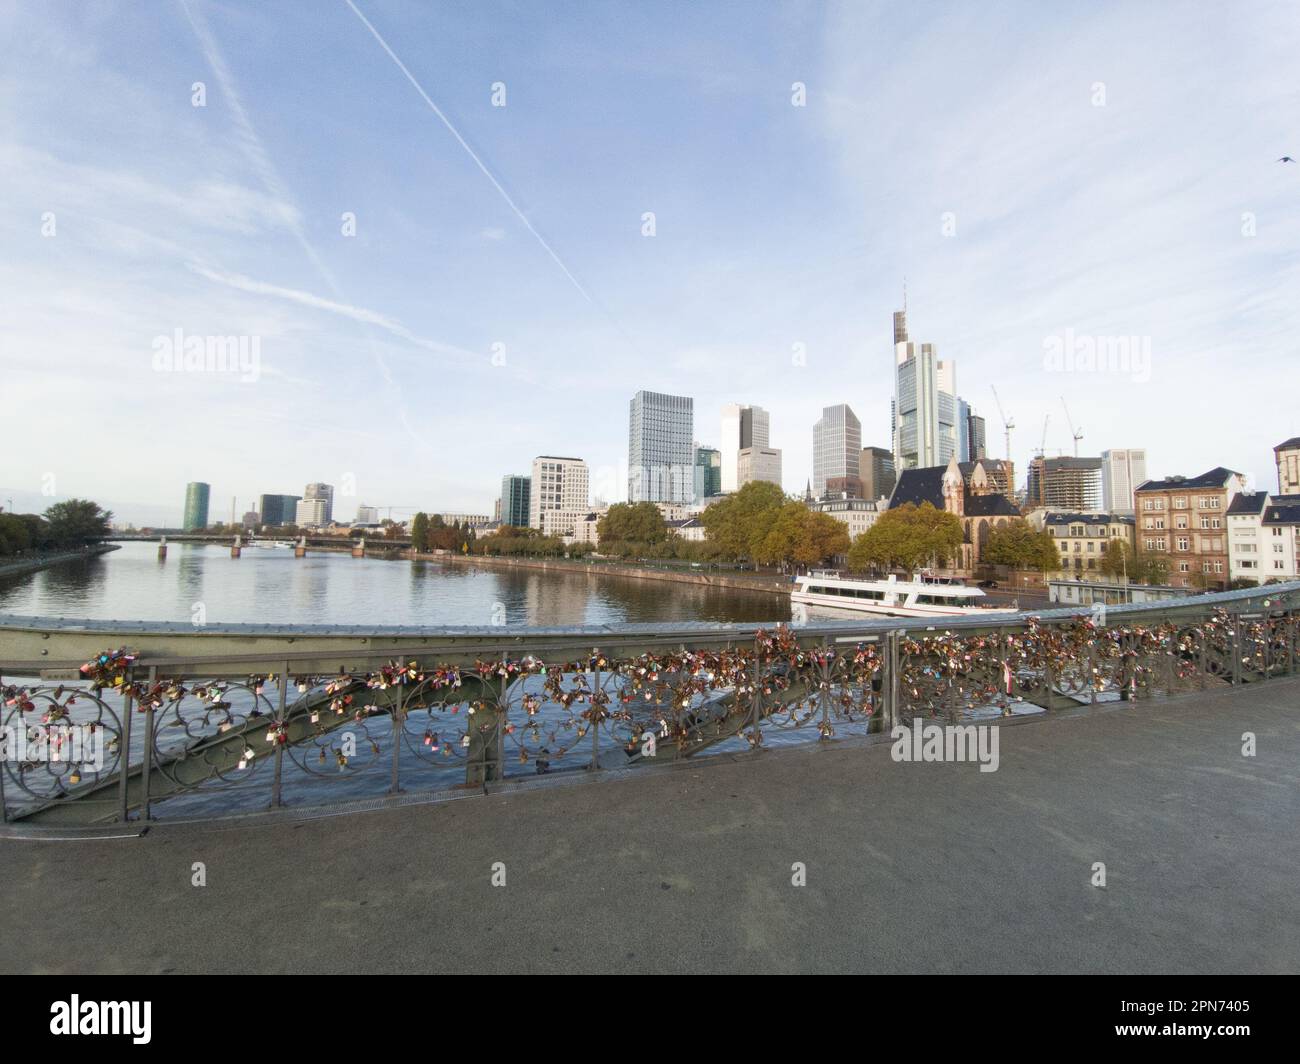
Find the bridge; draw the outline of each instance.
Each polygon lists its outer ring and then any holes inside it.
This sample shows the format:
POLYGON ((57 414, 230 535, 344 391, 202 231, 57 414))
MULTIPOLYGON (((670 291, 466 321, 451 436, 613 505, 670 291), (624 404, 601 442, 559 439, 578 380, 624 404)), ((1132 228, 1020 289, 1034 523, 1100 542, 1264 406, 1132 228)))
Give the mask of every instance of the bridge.
POLYGON ((7 890, 41 928, 2 963, 17 970, 342 970, 1294 970, 1300 957, 1296 928, 1300 739, 1300 583, 1080 614, 955 619, 941 626, 891 620, 764 629, 749 625, 686 625, 542 630, 293 628, 241 624, 197 631, 181 625, 0 618, 0 673, 5 727, 93 723, 107 750, 101 766, 6 761, 0 769, 7 890), (890 755, 895 724, 995 725, 1002 742, 996 772, 971 763, 900 763, 890 755), (256 897, 259 931, 228 956, 214 929, 241 925, 256 897), (190 887, 191 866, 205 868, 211 887, 190 887), (302 936, 304 919, 334 933, 302 936), (394 909, 436 918, 392 920, 394 909))

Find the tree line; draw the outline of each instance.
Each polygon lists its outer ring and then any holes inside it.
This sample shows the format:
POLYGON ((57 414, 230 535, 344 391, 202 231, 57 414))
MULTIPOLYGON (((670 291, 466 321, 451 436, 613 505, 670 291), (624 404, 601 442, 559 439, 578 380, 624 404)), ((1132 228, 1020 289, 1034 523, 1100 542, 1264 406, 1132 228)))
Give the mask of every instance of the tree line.
POLYGON ((80 499, 72 499, 51 505, 43 514, 17 514, 0 512, 0 556, 11 556, 29 553, 72 549, 97 543, 109 535, 112 513, 104 510, 94 501, 80 499))

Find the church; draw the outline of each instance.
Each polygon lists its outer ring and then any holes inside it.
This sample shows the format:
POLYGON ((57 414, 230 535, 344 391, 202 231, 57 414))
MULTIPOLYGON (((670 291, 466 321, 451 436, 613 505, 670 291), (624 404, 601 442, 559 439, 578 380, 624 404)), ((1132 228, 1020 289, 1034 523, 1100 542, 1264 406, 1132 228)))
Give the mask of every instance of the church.
POLYGON ((889 502, 890 510, 908 503, 919 506, 926 502, 956 515, 962 524, 964 541, 955 568, 969 572, 978 564, 992 529, 1021 517, 1020 511, 1004 492, 1004 486, 1009 484, 1009 471, 1005 462, 989 459, 958 464, 954 456, 947 465, 906 469, 901 472, 889 502))

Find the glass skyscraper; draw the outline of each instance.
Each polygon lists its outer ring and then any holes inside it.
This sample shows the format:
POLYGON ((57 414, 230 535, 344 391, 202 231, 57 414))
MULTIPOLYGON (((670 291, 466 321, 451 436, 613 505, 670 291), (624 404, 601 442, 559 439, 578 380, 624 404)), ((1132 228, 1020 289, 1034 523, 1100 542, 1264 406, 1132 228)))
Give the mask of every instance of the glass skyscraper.
POLYGON ((191 482, 187 486, 183 522, 183 530, 188 531, 201 531, 207 528, 208 520, 210 487, 207 483, 197 482, 191 482))
POLYGON ((531 477, 527 475, 505 475, 502 481, 499 522, 503 525, 525 528, 529 526, 531 494, 531 477))
POLYGON ((820 498, 827 492, 827 480, 852 477, 859 478, 861 449, 861 422, 846 403, 822 409, 823 414, 813 427, 813 472, 812 485, 815 496, 820 498))
POLYGON ((646 501, 690 504, 695 497, 693 398, 639 390, 630 401, 629 423, 628 498, 632 503, 646 501))

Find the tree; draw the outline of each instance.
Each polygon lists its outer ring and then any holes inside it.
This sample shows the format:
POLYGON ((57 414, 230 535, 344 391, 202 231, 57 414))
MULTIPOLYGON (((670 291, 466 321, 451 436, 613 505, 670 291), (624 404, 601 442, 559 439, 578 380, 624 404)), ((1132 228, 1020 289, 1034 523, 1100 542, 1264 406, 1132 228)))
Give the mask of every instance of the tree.
POLYGON ((755 560, 763 564, 791 564, 812 565, 828 562, 836 555, 846 553, 850 546, 847 526, 830 515, 811 511, 802 503, 791 501, 784 504, 778 512, 768 532, 754 553, 755 560))
POLYGON ((102 510, 98 504, 89 500, 71 499, 54 505, 47 509, 44 516, 48 523, 50 540, 57 545, 81 545, 101 540, 109 534, 112 513, 102 510))
POLYGON ((732 560, 756 559, 764 549, 764 544, 787 500, 778 485, 763 481, 751 481, 738 491, 704 510, 700 519, 705 528, 707 540, 721 556, 732 560))
POLYGON ((429 517, 423 512, 417 512, 412 522, 411 534, 413 550, 418 553, 426 553, 430 550, 429 537, 429 517))
POLYGON ((597 531, 602 547, 602 553, 614 553, 624 555, 654 553, 653 548, 668 541, 669 534, 665 520, 659 508, 653 502, 615 503, 598 522, 597 531))
POLYGON ((1107 543, 1098 567, 1103 575, 1113 578, 1118 578, 1133 574, 1133 549, 1125 539, 1113 538, 1107 543))
POLYGON ((879 567, 904 569, 910 572, 932 560, 941 564, 957 554, 963 541, 962 524, 955 514, 936 509, 929 501, 918 507, 910 503, 885 511, 868 530, 857 537, 850 548, 848 559, 850 568, 860 570, 879 567))
POLYGON ((1036 531, 1023 519, 1015 519, 992 528, 981 554, 981 560, 987 563, 1021 569, 1038 569, 1044 572, 1057 571, 1061 566, 1060 553, 1056 539, 1044 531, 1036 531))

